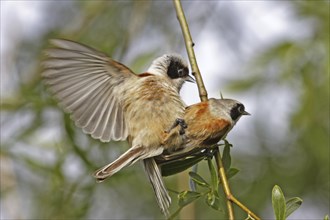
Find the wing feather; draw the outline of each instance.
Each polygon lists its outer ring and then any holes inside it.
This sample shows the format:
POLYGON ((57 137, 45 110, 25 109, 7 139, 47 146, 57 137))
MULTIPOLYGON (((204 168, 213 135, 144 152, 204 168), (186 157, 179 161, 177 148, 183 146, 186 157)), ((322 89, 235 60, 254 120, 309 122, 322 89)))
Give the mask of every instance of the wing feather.
POLYGON ((112 135, 113 133, 114 140, 119 140, 121 136, 128 136, 128 129, 126 129, 124 125, 125 125, 124 120, 122 107, 118 105, 116 117, 112 120, 115 121, 118 126, 117 125, 117 130, 114 126, 112 135))
POLYGON ((104 114, 111 100, 109 97, 105 97, 105 96, 108 92, 107 89, 104 93, 104 95, 97 98, 101 98, 97 101, 97 105, 92 114, 92 118, 91 116, 88 122, 88 126, 84 128, 91 133, 92 133, 92 136, 99 139, 101 137, 97 134, 97 130, 99 126, 102 126, 102 123, 105 121, 102 121, 104 114), (92 122, 94 123, 91 123, 92 122))
POLYGON ((136 77, 136 75, 126 66, 111 59, 104 54, 90 47, 71 41, 60 39, 55 39, 50 41, 54 48, 45 49, 45 54, 47 58, 43 63, 44 70, 42 74, 43 79, 64 110, 71 114, 71 117, 75 122, 77 126, 82 128, 83 131, 102 141, 119 140, 125 140, 128 135, 128 130, 124 116, 120 98, 116 92, 116 87, 121 86, 126 82, 128 78, 136 77))
MULTIPOLYGON (((112 109, 114 104, 116 103, 112 102, 109 102, 112 100, 107 100, 107 101, 104 106, 100 109, 99 122, 96 127, 93 133, 95 138, 100 138, 104 133, 104 138, 108 138, 106 133, 105 128, 106 128, 108 123, 104 123, 107 121, 109 121, 111 115, 114 114, 115 116, 116 112, 117 111, 109 111, 109 109, 112 109)), ((108 129, 109 127, 109 131, 112 131, 112 127, 109 123, 108 129)))

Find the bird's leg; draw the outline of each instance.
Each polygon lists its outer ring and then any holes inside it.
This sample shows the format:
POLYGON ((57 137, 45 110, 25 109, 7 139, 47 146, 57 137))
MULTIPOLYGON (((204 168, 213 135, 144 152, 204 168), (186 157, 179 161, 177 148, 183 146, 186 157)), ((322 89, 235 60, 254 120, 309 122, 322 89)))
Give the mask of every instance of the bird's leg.
POLYGON ((214 148, 205 148, 204 152, 200 153, 203 155, 207 158, 208 158, 212 159, 215 154, 216 150, 215 152, 214 148))
POLYGON ((179 125, 180 125, 180 132, 179 130, 180 135, 184 135, 185 133, 185 129, 187 128, 187 124, 185 123, 184 119, 177 118, 173 124, 170 128, 170 129, 167 130, 166 133, 170 133, 172 129, 173 129, 179 125))
POLYGON ((185 143, 186 138, 185 134, 185 130, 188 126, 187 125, 183 119, 177 118, 172 125, 168 130, 164 130, 164 135, 162 143, 163 145, 167 145, 170 143, 169 147, 170 146, 176 146, 175 149, 171 149, 173 150, 178 149, 183 146, 184 141, 185 143), (173 130, 178 126, 180 126, 179 131, 178 133, 178 129, 173 130))

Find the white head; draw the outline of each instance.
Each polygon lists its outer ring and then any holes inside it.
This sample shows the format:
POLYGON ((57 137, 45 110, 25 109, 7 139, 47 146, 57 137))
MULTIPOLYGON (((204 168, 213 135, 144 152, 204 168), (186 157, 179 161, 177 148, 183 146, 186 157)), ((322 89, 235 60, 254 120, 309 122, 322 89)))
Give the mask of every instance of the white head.
POLYGON ((178 90, 180 90, 182 86, 185 81, 194 82, 194 80, 189 74, 189 70, 188 66, 186 62, 180 55, 176 54, 166 54, 154 60, 149 68, 147 72, 151 73, 152 74, 159 75, 167 77, 171 79, 171 81, 178 90))
POLYGON ((242 115, 250 115, 250 113, 246 112, 243 104, 235 100, 231 99, 211 99, 208 101, 213 101, 217 104, 211 106, 214 108, 211 110, 219 114, 225 114, 228 116, 236 123, 242 115))

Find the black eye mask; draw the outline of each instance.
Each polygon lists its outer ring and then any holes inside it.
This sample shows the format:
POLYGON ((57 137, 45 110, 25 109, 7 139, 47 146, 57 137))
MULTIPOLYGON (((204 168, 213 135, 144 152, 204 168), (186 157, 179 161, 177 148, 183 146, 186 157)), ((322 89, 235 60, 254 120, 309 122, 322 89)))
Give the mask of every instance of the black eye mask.
POLYGON ((189 73, 189 71, 187 67, 182 65, 182 63, 180 61, 176 60, 171 60, 169 65, 167 73, 170 78, 173 79, 182 78, 188 75, 189 73))
POLYGON ((235 105, 232 109, 231 108, 230 115, 232 119, 233 120, 235 121, 236 120, 245 112, 245 108, 243 104, 239 104, 235 105))

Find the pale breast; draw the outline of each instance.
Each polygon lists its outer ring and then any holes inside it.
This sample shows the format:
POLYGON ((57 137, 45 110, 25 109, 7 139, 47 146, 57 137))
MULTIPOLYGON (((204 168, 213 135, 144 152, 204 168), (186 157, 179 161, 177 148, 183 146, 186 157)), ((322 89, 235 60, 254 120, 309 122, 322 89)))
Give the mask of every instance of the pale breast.
MULTIPOLYGON (((129 131, 133 144, 143 144, 144 146, 157 147, 162 143, 166 134, 165 131, 170 128, 177 118, 183 118, 184 114, 184 104, 181 99, 177 90, 165 77, 156 76, 150 75, 152 76, 142 77, 125 93, 125 97, 123 101, 123 106, 129 129, 129 131)), ((179 138, 177 139, 173 139, 171 143, 167 143, 168 146, 163 146, 167 148, 178 144, 179 138)))

